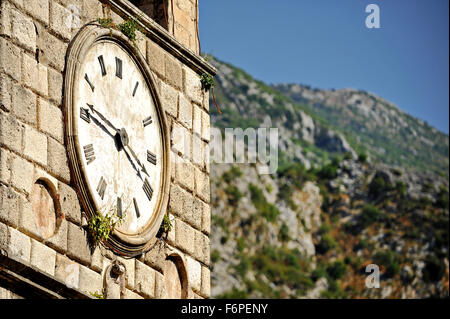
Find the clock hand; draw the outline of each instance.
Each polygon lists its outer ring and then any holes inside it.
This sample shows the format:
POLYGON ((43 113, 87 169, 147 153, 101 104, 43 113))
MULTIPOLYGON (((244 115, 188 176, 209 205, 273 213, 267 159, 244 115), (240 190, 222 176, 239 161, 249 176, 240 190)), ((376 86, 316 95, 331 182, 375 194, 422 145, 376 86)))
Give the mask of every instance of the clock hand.
POLYGON ((104 122, 114 130, 117 132, 119 132, 119 129, 118 129, 102 114, 93 107, 95 106, 88 103, 87 104, 92 112, 96 113, 104 122))
POLYGON ((143 178, 141 174, 140 175, 140 171, 136 166, 128 152, 127 152, 125 148, 123 149, 128 159, 133 167, 134 171, 135 169, 137 173, 137 175, 143 182, 143 178))
POLYGON ((111 134, 109 130, 96 118, 90 114, 90 119, 101 129, 107 134, 114 139, 116 137, 112 134, 111 134))
POLYGON ((127 146, 129 150, 132 155, 138 164, 141 168, 142 172, 143 171, 148 177, 149 175, 144 165, 142 164, 133 150, 129 145, 128 143, 126 146, 126 148, 127 146))

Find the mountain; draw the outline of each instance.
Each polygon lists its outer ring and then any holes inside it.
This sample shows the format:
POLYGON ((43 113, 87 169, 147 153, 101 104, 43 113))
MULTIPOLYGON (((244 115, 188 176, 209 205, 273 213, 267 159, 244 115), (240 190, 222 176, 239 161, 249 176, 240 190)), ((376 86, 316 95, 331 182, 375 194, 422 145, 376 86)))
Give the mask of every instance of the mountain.
POLYGON ((314 115, 325 120, 330 126, 343 133, 349 140, 354 149, 367 152, 375 160, 388 164, 417 169, 423 171, 430 170, 442 173, 447 173, 449 166, 449 137, 422 121, 407 114, 391 103, 373 94, 364 91, 348 89, 336 90, 321 90, 295 84, 274 85, 280 92, 305 108, 314 115))
POLYGON ((388 102, 371 94, 354 90, 315 90, 295 84, 270 86, 254 79, 242 70, 213 58, 212 62, 219 72, 215 79, 215 95, 223 115, 211 107, 211 126, 218 128, 275 127, 279 129, 279 163, 277 173, 269 175, 258 174, 258 164, 211 163, 212 238, 212 296, 226 298, 397 298, 448 297, 449 286, 448 237, 449 220, 448 189, 448 137, 420 121, 406 114, 388 102), (381 273, 379 290, 366 288, 366 265, 377 264, 381 273), (414 152, 426 152, 428 157, 420 155, 410 156, 414 152))

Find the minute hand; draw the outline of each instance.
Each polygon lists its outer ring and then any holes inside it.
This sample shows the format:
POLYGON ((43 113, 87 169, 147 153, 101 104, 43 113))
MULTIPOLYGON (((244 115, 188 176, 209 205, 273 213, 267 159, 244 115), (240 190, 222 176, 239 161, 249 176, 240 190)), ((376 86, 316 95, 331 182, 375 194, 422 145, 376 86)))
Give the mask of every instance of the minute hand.
POLYGON ((128 149, 135 160, 141 168, 142 172, 143 171, 148 177, 149 175, 144 165, 142 164, 141 163, 138 158, 134 151, 133 152, 132 148, 128 145, 125 147, 128 148, 128 149))
POLYGON ((95 109, 93 105, 87 103, 92 112, 96 113, 105 123, 117 132, 119 132, 119 131, 105 116, 95 109))

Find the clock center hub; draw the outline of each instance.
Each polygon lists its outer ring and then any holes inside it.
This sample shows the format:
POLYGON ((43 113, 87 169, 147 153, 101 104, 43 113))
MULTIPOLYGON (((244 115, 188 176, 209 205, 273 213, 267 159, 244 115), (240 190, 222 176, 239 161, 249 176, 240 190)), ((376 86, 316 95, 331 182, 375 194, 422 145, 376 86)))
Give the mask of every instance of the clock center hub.
POLYGON ((125 128, 121 128, 116 134, 115 137, 117 145, 119 150, 121 150, 127 146, 129 142, 129 138, 125 128))

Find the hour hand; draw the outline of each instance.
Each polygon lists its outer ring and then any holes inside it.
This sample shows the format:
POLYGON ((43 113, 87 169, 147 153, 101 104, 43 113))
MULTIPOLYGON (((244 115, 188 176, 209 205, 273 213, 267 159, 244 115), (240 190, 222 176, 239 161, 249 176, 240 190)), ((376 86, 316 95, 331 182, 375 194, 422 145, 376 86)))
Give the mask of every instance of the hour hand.
POLYGON ((90 108, 92 112, 98 115, 102 120, 103 121, 114 130, 114 131, 119 132, 119 128, 118 130, 105 116, 95 109, 94 105, 87 103, 88 107, 90 108))

